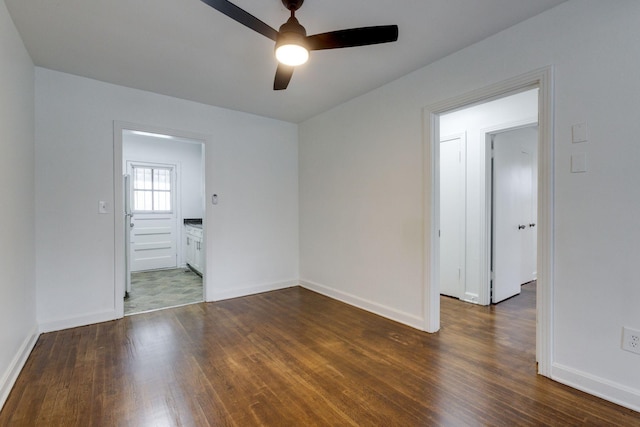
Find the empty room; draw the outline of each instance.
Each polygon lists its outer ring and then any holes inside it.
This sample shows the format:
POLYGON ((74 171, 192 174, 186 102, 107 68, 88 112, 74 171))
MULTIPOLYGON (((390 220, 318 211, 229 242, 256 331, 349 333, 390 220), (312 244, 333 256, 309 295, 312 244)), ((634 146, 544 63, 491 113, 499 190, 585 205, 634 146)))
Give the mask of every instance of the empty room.
POLYGON ((404 2, 315 0, 142 0, 99 2, 4 0, 0 2, 0 200, 0 426, 151 425, 640 425, 640 282, 634 268, 640 258, 639 123, 640 3, 634 0, 513 0, 404 2))

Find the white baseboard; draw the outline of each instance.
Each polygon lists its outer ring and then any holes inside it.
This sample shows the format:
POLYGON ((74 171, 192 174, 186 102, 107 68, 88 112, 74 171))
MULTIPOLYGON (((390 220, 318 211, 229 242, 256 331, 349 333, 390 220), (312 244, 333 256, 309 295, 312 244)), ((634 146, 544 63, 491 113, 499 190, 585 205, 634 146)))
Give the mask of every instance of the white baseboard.
POLYGON ((461 299, 463 301, 465 301, 469 303, 481 305, 480 301, 479 300, 479 296, 477 293, 473 293, 465 292, 465 293, 461 299))
MULTIPOLYGON (((105 310, 107 311, 92 313, 75 317, 41 321, 40 324, 40 333, 44 333, 83 326, 103 322, 110 321, 118 318, 117 314, 115 310, 105 310)), ((227 290, 211 292, 207 292, 207 302, 217 301, 245 296, 265 292, 297 286, 299 281, 293 279, 292 281, 280 282, 227 290)))
POLYGON ((394 309, 372 301, 367 300, 357 296, 340 291, 330 287, 309 281, 302 280, 299 282, 301 287, 305 288, 329 297, 389 319, 409 326, 420 330, 424 330, 424 319, 420 317, 394 309))
POLYGON ((78 327, 103 322, 109 321, 119 318, 114 310, 107 310, 107 311, 92 313, 75 317, 41 321, 40 324, 40 332, 43 333, 78 327))
POLYGON ((640 390, 631 388, 569 367, 555 362, 552 366, 551 378, 556 381, 587 393, 636 411, 640 412, 640 390))
POLYGON ((299 285, 297 280, 293 280, 291 281, 280 282, 257 285, 240 288, 221 290, 215 290, 212 292, 207 292, 207 301, 212 302, 235 298, 266 292, 288 288, 299 285))
POLYGON ((23 342, 8 368, 2 376, 0 380, 0 410, 3 407, 8 397, 10 392, 36 343, 39 336, 37 325, 28 335, 23 342))

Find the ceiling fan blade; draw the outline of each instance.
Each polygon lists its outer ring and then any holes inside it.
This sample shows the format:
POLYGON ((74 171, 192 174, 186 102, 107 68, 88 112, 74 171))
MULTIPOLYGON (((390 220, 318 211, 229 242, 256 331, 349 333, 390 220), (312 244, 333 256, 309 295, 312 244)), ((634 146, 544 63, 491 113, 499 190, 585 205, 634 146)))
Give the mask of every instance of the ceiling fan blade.
POLYGON ((309 50, 317 50, 341 48, 370 45, 397 41, 398 37, 398 25, 388 25, 386 26, 378 26, 357 28, 335 31, 308 36, 307 39, 309 50))
POLYGON ((275 41, 276 41, 279 32, 267 24, 237 6, 226 0, 201 0, 201 1, 243 25, 275 41))
POLYGON ((293 73, 295 67, 286 65, 279 63, 276 72, 274 83, 274 90, 282 90, 286 89, 292 77, 293 73))

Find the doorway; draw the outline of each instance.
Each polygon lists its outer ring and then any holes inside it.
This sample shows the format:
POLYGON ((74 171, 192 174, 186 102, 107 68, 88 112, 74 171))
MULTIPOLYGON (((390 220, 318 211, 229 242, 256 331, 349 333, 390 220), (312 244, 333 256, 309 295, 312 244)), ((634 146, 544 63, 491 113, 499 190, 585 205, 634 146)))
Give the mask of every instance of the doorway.
MULTIPOLYGON (((483 305, 499 302, 492 298, 492 286, 496 284, 494 277, 497 272, 501 290, 505 287, 504 273, 511 264, 501 262, 506 255, 515 255, 514 242, 503 241, 509 234, 492 222, 497 214, 500 219, 504 212, 502 205, 510 206, 505 195, 512 193, 522 199, 522 189, 513 182, 514 177, 519 178, 524 186, 528 183, 530 196, 532 191, 532 163, 537 142, 537 131, 526 133, 525 126, 537 126, 538 90, 534 88, 482 103, 441 114, 439 118, 440 129, 439 160, 439 247, 440 293, 467 302, 483 305), (520 161, 522 141, 513 141, 514 150, 505 150, 512 145, 501 142, 514 137, 524 131, 529 138, 526 150, 529 156, 529 180, 523 180, 520 161), (495 140, 500 149, 499 153, 501 180, 495 180, 493 174, 495 150, 491 147, 495 140), (496 250, 500 255, 500 270, 496 271, 494 264, 496 250), (499 212, 492 202, 496 200, 500 202, 499 212), (495 231, 501 239, 496 240, 495 231)), ((519 233, 528 236, 536 231, 528 226, 533 220, 528 214, 527 231, 519 233)), ((528 251, 531 264, 535 264, 535 251, 528 251)), ((521 199, 512 201, 520 207, 521 199)))
POLYGON ((122 129, 122 153, 124 225, 125 283, 123 309, 123 314, 127 315, 204 301, 204 247, 202 243, 204 236, 204 144, 199 140, 144 130, 122 129), (188 262, 187 252, 191 237, 186 232, 198 229, 202 262, 194 269, 188 262))
MULTIPOLYGON (((536 232, 537 239, 536 350, 539 374, 550 377, 552 364, 553 246, 553 142, 552 117, 552 67, 547 67, 431 105, 424 108, 424 161, 425 169, 424 244, 424 331, 437 332, 440 328, 440 166, 440 136, 452 133, 441 132, 441 116, 452 112, 537 88, 538 92, 538 105, 537 116, 539 129, 537 197, 538 205, 536 232)), ((491 229, 487 226, 491 213, 490 207, 486 202, 471 220, 484 226, 479 227, 479 233, 486 245, 476 247, 483 248, 489 246, 491 229)), ((478 265, 483 269, 478 276, 484 280, 490 279, 490 250, 483 250, 487 259, 478 259, 478 265)), ((471 181, 467 176, 467 182, 486 188, 486 182, 491 178, 486 171, 471 181)), ((486 133, 495 132, 497 129, 486 129, 486 133)), ((467 284, 470 277, 468 267, 467 284)), ((523 125, 514 122, 512 126, 523 125)), ((487 155, 482 151, 480 157, 487 155)), ((485 297, 479 294, 478 298, 485 297)))

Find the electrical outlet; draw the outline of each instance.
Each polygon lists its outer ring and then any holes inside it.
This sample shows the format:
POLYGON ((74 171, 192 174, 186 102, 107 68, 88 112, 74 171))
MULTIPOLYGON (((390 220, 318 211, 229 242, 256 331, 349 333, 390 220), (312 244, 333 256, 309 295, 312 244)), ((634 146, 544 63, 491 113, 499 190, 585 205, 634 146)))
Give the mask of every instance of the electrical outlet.
POLYGON ((640 354, 640 331, 625 327, 623 327, 623 336, 622 349, 635 353, 640 354))

